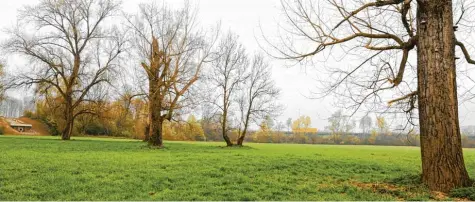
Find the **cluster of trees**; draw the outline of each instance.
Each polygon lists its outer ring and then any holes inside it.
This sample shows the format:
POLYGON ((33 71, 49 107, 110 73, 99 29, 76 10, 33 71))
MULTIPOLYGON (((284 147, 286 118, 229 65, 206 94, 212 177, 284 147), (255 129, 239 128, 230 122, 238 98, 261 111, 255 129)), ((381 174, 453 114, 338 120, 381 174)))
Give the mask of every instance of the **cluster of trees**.
POLYGON ((24 110, 32 110, 34 107, 34 101, 33 97, 25 96, 22 100, 12 97, 7 96, 3 96, 1 99, 0 106, 0 116, 9 117, 18 117, 23 114, 24 110))
POLYGON ((109 135, 142 138, 154 146, 163 147, 163 139, 200 140, 205 138, 200 124, 191 116, 187 122, 182 118, 194 112, 189 110, 202 105, 207 107, 203 120, 209 120, 213 117, 218 117, 219 131, 229 147, 234 144, 228 135, 232 131, 239 131, 234 143, 241 146, 250 127, 267 116, 277 114, 280 108, 276 102, 279 92, 271 78, 271 69, 263 54, 247 52, 236 35, 231 32, 222 34, 218 26, 207 29, 198 26, 196 9, 187 1, 181 9, 173 9, 163 4, 150 3, 139 5, 137 13, 124 13, 121 9, 121 2, 116 0, 60 0, 45 1, 33 6, 25 6, 20 12, 17 27, 9 30, 10 38, 2 43, 4 53, 15 54, 31 62, 30 67, 9 75, 8 88, 25 87, 34 87, 36 95, 36 111, 27 111, 26 115, 43 120, 50 127, 53 134, 61 135, 62 140, 69 140, 73 134, 109 135))
MULTIPOLYGON (((218 49, 220 54, 218 58, 212 62, 212 67, 207 74, 206 85, 211 86, 213 90, 207 95, 209 104, 205 106, 209 110, 218 112, 219 116, 220 128, 222 136, 228 146, 235 144, 241 146, 250 128, 251 124, 256 124, 267 117, 278 115, 280 111, 280 106, 276 103, 280 90, 276 88, 271 76, 271 68, 262 54, 254 54, 254 56, 249 56, 243 45, 238 42, 238 37, 232 33, 228 33, 218 45, 218 49), (234 142, 229 136, 229 132, 234 130, 238 134, 234 142)), ((205 114, 205 116, 213 115, 217 113, 205 114)))

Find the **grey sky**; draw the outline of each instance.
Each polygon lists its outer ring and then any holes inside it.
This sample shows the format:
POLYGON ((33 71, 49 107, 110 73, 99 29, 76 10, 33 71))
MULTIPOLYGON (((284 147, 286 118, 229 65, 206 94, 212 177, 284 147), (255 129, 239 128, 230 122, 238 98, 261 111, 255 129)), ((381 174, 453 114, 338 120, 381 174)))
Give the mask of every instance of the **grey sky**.
MULTIPOLYGON (((280 21, 280 1, 276 0, 204 0, 200 1, 191 1, 191 3, 198 5, 199 11, 198 17, 201 25, 206 26, 213 25, 220 20, 224 31, 229 29, 236 33, 240 36, 240 42, 247 48, 249 52, 260 51, 258 44, 255 37, 260 35, 260 31, 259 22, 262 26, 265 33, 273 33, 276 23, 280 21)), ((325 100, 314 100, 306 98, 315 85, 315 73, 311 67, 304 68, 297 66, 289 67, 284 61, 272 61, 273 71, 273 76, 278 86, 283 91, 279 101, 284 104, 286 108, 283 115, 277 119, 283 122, 288 118, 296 119, 299 115, 309 115, 312 119, 312 126, 322 130, 327 123, 326 119, 337 109, 331 105, 333 97, 326 98, 325 100)), ((16 22, 17 9, 26 4, 35 4, 40 0, 4 0, 0 2, 0 27, 4 28, 12 25, 16 22)), ((473 105, 469 104, 463 104, 460 109, 461 125, 475 125, 472 115, 474 111, 473 105)), ((132 12, 136 10, 138 3, 149 1, 127 0, 123 0, 123 7, 125 11, 132 12)), ((184 4, 182 0, 170 0, 165 2, 170 5, 179 7, 184 4)), ((5 34, 0 32, 0 39, 5 39, 5 34)), ((338 65, 349 65, 343 62, 338 65)), ((10 66, 12 62, 11 59, 8 61, 10 66)), ((358 114, 355 118, 359 120, 358 114)))

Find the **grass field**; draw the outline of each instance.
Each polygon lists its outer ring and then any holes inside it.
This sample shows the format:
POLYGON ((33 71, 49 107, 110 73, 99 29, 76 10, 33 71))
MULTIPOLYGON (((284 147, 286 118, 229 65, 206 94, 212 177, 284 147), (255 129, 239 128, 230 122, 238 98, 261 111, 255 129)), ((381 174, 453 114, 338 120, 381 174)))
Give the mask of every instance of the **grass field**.
MULTIPOLYGON (((61 141, 56 137, 34 137, 0 136, 0 200, 418 200, 449 199, 428 191, 419 184, 420 164, 419 148, 409 147, 353 146, 269 144, 249 144, 243 148, 230 148, 222 147, 223 143, 181 142, 166 142, 166 149, 149 149, 141 141, 91 138, 75 138, 71 141, 61 141)), ((467 167, 471 176, 475 177, 475 150, 467 149, 465 153, 467 167)))

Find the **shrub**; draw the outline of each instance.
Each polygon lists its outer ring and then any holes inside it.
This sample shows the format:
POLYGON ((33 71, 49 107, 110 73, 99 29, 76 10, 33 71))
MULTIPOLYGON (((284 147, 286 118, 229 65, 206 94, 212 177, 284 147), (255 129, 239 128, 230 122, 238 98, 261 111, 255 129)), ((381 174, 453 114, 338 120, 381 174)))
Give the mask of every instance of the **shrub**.
POLYGON ((39 120, 47 126, 49 134, 53 136, 59 136, 60 134, 59 130, 58 129, 57 123, 46 118, 40 118, 39 120))
POLYGON ((89 135, 110 135, 109 129, 103 125, 95 122, 89 123, 91 124, 86 125, 84 132, 89 135))
POLYGON ((4 135, 4 127, 2 126, 0 126, 0 135, 4 135))
POLYGON ((450 195, 452 197, 464 198, 468 198, 470 200, 475 200, 475 187, 465 187, 463 188, 459 188, 451 190, 450 195))
POLYGON ((23 113, 23 116, 26 117, 31 118, 35 118, 34 113, 33 112, 29 110, 25 110, 23 113))

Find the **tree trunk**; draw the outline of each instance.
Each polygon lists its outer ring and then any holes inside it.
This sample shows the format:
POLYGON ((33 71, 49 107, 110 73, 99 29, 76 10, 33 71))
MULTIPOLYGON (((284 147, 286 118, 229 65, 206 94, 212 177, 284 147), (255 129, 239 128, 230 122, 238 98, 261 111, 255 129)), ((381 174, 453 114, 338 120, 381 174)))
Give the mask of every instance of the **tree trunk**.
POLYGON ((159 147, 163 147, 162 131, 162 127, 164 119, 162 118, 161 113, 161 104, 159 94, 158 86, 155 85, 155 81, 152 80, 149 84, 150 88, 149 93, 149 114, 150 112, 149 119, 149 135, 149 141, 148 141, 150 145, 159 147))
POLYGON ((417 71, 418 79, 418 103, 420 124, 421 142, 422 172, 422 180, 431 190, 438 191, 447 192, 454 188, 470 185, 470 180, 468 174, 465 168, 461 142, 461 138, 458 117, 458 108, 456 78, 455 51, 455 39, 453 26, 452 5, 452 0, 418 0, 417 25, 417 30, 418 40, 417 45, 418 67, 417 71))
POLYGON ((241 146, 243 145, 244 137, 245 139, 245 134, 241 135, 240 135, 236 143, 236 145, 241 146))
POLYGON ((246 119, 243 131, 240 133, 239 134, 239 138, 237 140, 237 144, 238 146, 242 146, 243 144, 243 142, 247 133, 247 131, 249 120, 249 114, 246 118, 246 119))
POLYGON ((247 133, 248 126, 249 124, 250 116, 253 100, 252 98, 247 109, 246 118, 244 124, 244 128, 241 134, 239 134, 239 137, 237 141, 237 145, 242 146, 243 144, 244 139, 247 133))
POLYGON ((228 147, 230 146, 234 146, 233 145, 230 139, 227 134, 226 121, 227 121, 225 117, 223 117, 222 128, 222 135, 228 147))
POLYGON ((62 130, 62 135, 61 139, 64 140, 70 140, 71 136, 72 136, 73 126, 73 121, 67 121, 66 125, 63 131, 62 130))
POLYGON ((152 146, 156 146, 160 148, 164 147, 163 146, 163 141, 162 130, 163 122, 162 120, 158 120, 153 122, 150 124, 150 138, 149 142, 152 146))
POLYGON ((148 141, 150 145, 159 147, 163 147, 162 128, 163 124, 163 120, 161 117, 160 108, 155 107, 158 105, 150 103, 151 107, 151 114, 150 118, 151 118, 149 126, 149 139, 148 141))
POLYGON ((226 128, 227 122, 227 107, 226 96, 224 99, 224 106, 225 106, 223 111, 222 124, 221 122, 222 134, 223 138, 225 141, 228 147, 233 145, 230 139, 227 134, 227 126, 226 128))
POLYGON ((236 145, 241 146, 242 146, 245 138, 246 133, 245 129, 240 135, 239 133, 239 136, 236 142, 236 145))
POLYGON ((150 124, 148 124, 145 126, 144 139, 144 140, 142 141, 147 142, 150 140, 150 124))
POLYGON ((70 139, 72 135, 74 124, 74 117, 73 112, 71 99, 66 98, 64 118, 65 122, 65 126, 62 132, 61 139, 64 140, 70 140, 70 139))

